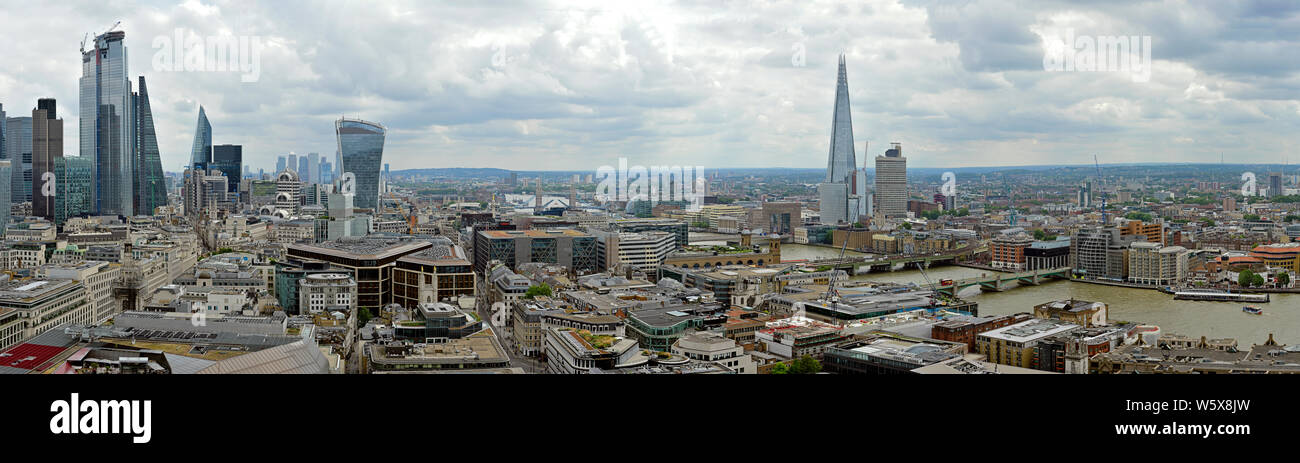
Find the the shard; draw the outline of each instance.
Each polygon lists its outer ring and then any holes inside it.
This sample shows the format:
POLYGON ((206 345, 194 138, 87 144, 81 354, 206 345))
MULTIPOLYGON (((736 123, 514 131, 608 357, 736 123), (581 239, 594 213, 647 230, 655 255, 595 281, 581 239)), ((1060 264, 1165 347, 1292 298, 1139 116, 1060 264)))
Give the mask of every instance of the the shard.
POLYGON ((839 55, 837 83, 833 115, 831 141, 825 182, 818 186, 820 201, 820 215, 822 224, 855 223, 861 214, 864 185, 857 177, 854 142, 847 79, 845 56, 839 55))
POLYGON ((852 124, 845 58, 842 54, 839 58, 837 84, 826 180, 827 183, 853 183, 852 175, 856 165, 852 124))

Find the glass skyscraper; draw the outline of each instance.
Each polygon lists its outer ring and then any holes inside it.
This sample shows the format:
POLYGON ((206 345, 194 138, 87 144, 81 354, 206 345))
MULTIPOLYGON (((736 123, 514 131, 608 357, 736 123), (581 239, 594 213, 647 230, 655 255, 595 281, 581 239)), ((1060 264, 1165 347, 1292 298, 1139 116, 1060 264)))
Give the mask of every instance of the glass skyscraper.
POLYGON ((11 170, 9 178, 10 199, 14 202, 27 202, 31 200, 31 177, 33 129, 31 117, 11 117, 6 120, 6 155, 11 162, 11 170))
MULTIPOLYGON (((6 178, 11 176, 11 162, 7 159, 0 159, 0 178, 6 178)), ((10 216, 11 212, 10 207, 0 207, 0 229, 10 222, 10 216)), ((0 204, 11 205, 10 197, 11 193, 11 188, 0 188, 0 204)))
POLYGON ((137 214, 152 215, 155 208, 167 205, 166 185, 160 157, 145 78, 139 76, 139 92, 134 95, 136 119, 136 153, 134 185, 135 197, 135 210, 137 214))
POLYGON ((212 160, 212 127, 207 118, 204 108, 201 105, 196 129, 192 149, 190 166, 196 166, 200 169, 207 169, 212 160))
POLYGON ((58 182, 48 183, 53 175, 55 161, 63 156, 63 120, 57 118, 56 101, 50 98, 38 99, 37 107, 32 114, 32 181, 25 185, 25 189, 32 190, 31 195, 33 206, 33 214, 51 221, 55 220, 54 201, 58 182))
POLYGON ((242 145, 217 145, 212 147, 212 157, 211 168, 222 172, 228 179, 228 193, 237 194, 241 178, 242 164, 242 145))
POLYGON ((381 124, 355 119, 342 118, 336 121, 336 131, 338 143, 338 161, 344 174, 351 173, 355 176, 355 189, 354 206, 358 208, 378 209, 379 200, 379 181, 384 140, 386 130, 381 124))
POLYGON ((95 37, 92 50, 82 50, 82 63, 83 75, 80 80, 80 120, 79 139, 81 156, 93 161, 90 184, 92 213, 131 216, 133 207, 135 120, 131 98, 131 82, 128 75, 127 56, 123 31, 111 31, 95 37))

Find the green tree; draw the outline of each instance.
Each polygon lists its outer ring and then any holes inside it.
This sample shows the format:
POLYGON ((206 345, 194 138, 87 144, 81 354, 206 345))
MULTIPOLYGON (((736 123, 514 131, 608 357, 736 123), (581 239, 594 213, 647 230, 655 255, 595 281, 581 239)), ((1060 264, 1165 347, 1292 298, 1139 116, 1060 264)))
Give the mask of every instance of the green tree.
POLYGON ((1244 214, 1243 216, 1243 220, 1248 221, 1255 221, 1260 219, 1260 216, 1256 214, 1244 214))
POLYGON ((806 355, 794 361, 790 371, 791 374, 814 374, 821 371, 821 366, 818 361, 809 355, 806 355))
POLYGON ((1127 214, 1126 213, 1125 218, 1132 220, 1138 220, 1144 222, 1149 222, 1153 220, 1153 216, 1149 213, 1137 212, 1131 212, 1127 214))
POLYGON ((769 374, 789 374, 789 367, 784 363, 779 363, 773 367, 769 372, 769 374))
POLYGON ((1285 272, 1280 272, 1276 277, 1276 279, 1278 286, 1285 286, 1289 285, 1290 279, 1289 274, 1285 272))
POLYGON ((1265 280, 1263 276, 1258 274, 1254 274, 1251 281, 1252 286, 1262 286, 1265 284, 1265 280))
POLYGON ((358 312, 358 326, 365 326, 368 321, 373 318, 371 312, 366 308, 360 308, 358 312))
POLYGON ((902 226, 904 228, 910 230, 912 229, 912 227, 911 223, 905 222, 904 222, 902 226))
POLYGON ((528 288, 524 296, 525 299, 533 299, 537 296, 544 296, 548 297, 552 296, 552 288, 545 283, 538 285, 533 285, 528 288))
POLYGON ((1246 287, 1250 285, 1253 281, 1255 275, 1252 271, 1248 270, 1244 270, 1239 273, 1238 282, 1238 286, 1246 287))

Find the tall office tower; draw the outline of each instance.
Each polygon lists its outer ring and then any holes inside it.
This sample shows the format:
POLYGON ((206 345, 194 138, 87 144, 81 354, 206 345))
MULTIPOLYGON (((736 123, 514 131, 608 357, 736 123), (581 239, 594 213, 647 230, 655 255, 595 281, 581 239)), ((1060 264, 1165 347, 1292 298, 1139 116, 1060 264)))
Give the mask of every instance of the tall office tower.
POLYGON ((136 154, 135 160, 134 209, 135 213, 143 215, 152 215, 157 207, 167 206, 167 195, 165 174, 162 168, 160 155, 145 78, 140 75, 138 82, 138 93, 134 95, 136 120, 135 150, 136 154))
POLYGON ((325 185, 331 185, 334 179, 333 163, 326 160, 322 157, 319 168, 320 172, 320 184, 325 185))
MULTIPOLYGON (((6 152, 6 132, 7 128, 6 118, 6 114, 3 108, 3 104, 0 104, 0 160, 7 160, 8 158, 6 152)), ((9 178, 7 175, 3 177, 0 177, 0 179, 9 178)))
POLYGON ((82 49, 82 64, 83 74, 80 80, 80 120, 79 139, 81 156, 93 160, 91 211, 97 214, 131 216, 133 206, 133 178, 135 119, 131 102, 131 85, 127 64, 127 49, 124 44, 125 32, 113 31, 96 36, 91 50, 82 49))
POLYGON ((1269 173, 1269 186, 1268 197, 1272 198, 1284 195, 1284 190, 1282 184, 1282 173, 1279 172, 1269 173))
POLYGON ((877 215, 887 217, 905 217, 907 212, 908 190, 907 178, 906 159, 903 155, 900 143, 892 143, 892 148, 886 151, 885 156, 876 156, 875 161, 875 206, 877 210, 877 215))
MULTIPOLYGON (((10 221, 11 208, 9 207, 10 203, 11 189, 0 187, 0 203, 6 206, 0 206, 0 228, 6 226, 10 221)), ((0 178, 7 178, 11 177, 11 161, 7 159, 0 159, 0 178)))
POLYGON ((306 177, 304 180, 305 182, 319 184, 320 182, 320 158, 318 154, 314 152, 307 155, 307 168, 305 173, 306 177))
POLYGON ((286 168, 297 172, 299 168, 298 163, 298 156, 292 152, 287 155, 287 159, 286 168))
POLYGON ((301 180, 305 182, 309 182, 309 179, 305 178, 309 170, 308 156, 303 156, 298 159, 298 165, 296 170, 300 175, 301 180))
POLYGON ((855 170, 856 165, 845 59, 842 54, 839 58, 835 103, 833 113, 831 138, 825 182, 819 186, 819 194, 822 224, 831 224, 852 221, 860 210, 855 170))
POLYGON ((232 196, 231 200, 234 201, 238 193, 239 182, 240 178, 240 172, 243 166, 242 159, 242 145, 236 145, 224 144, 212 146, 212 152, 211 169, 221 172, 228 178, 227 191, 232 196))
POLYGON ((845 58, 841 54, 839 61, 835 103, 833 115, 831 141, 828 159, 826 183, 853 183, 852 173, 856 167, 853 134, 845 58))
POLYGON ((283 171, 287 166, 287 157, 283 155, 277 157, 276 172, 283 171))
POLYGON ((341 118, 336 123, 336 131, 338 143, 338 162, 343 172, 355 175, 355 192, 354 207, 359 208, 378 209, 379 199, 379 179, 383 147, 386 130, 381 124, 355 119, 341 118))
POLYGON ((53 222, 55 218, 55 196, 57 192, 57 182, 55 178, 54 168, 57 158, 62 158, 63 146, 63 120, 57 118, 56 101, 50 98, 38 99, 37 107, 32 111, 32 177, 34 182, 26 188, 32 189, 33 214, 53 222))
POLYGON ((192 146, 190 166, 196 166, 200 169, 206 169, 212 160, 212 148, 213 144, 212 127, 206 115, 204 107, 200 106, 197 124, 194 138, 192 146))
POLYGON ((291 215, 297 215, 300 209, 302 184, 300 178, 294 170, 286 169, 277 174, 275 207, 278 209, 284 211, 291 215))
POLYGON ((31 200, 31 178, 33 129, 31 117, 7 117, 6 153, 11 162, 10 191, 10 198, 12 202, 26 202, 31 200))
POLYGON ((1081 183, 1077 196, 1077 202, 1080 208, 1089 208, 1092 204, 1092 183, 1090 180, 1086 180, 1081 183))
MULTIPOLYGON (((856 170, 855 177, 855 190, 858 197, 858 206, 857 215, 860 217, 868 217, 872 216, 871 201, 872 194, 868 185, 866 170, 866 163, 870 156, 864 156, 864 162, 862 168, 856 170)), ((868 142, 864 142, 864 154, 869 152, 868 148, 869 146, 868 142)))

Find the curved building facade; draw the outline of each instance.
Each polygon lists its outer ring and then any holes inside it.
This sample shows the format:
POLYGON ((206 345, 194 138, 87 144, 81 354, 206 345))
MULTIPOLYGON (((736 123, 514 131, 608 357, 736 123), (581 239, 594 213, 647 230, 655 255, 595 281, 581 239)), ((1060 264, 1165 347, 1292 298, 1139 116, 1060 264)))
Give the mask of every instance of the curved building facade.
POLYGON ((207 169, 211 161, 212 153, 212 128, 206 116, 204 108, 201 105, 194 139, 192 147, 191 161, 190 166, 196 166, 200 169, 207 169))
POLYGON ((355 119, 342 118, 336 121, 336 131, 338 143, 338 161, 344 175, 351 173, 355 178, 355 186, 354 207, 361 208, 377 209, 379 204, 379 185, 382 162, 382 153, 386 130, 381 124, 355 119))

